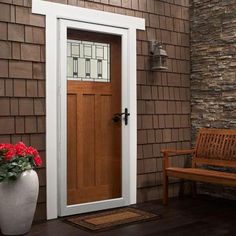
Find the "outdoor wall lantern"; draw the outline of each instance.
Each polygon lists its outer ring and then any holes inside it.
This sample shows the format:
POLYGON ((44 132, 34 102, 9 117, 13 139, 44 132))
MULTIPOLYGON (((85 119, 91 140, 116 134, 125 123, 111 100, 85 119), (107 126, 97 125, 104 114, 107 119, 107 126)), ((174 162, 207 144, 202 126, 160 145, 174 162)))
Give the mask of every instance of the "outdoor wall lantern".
POLYGON ((154 41, 150 41, 150 45, 151 63, 151 70, 154 71, 163 71, 168 70, 167 64, 167 60, 168 56, 167 55, 166 50, 163 49, 162 43, 152 40, 154 41))

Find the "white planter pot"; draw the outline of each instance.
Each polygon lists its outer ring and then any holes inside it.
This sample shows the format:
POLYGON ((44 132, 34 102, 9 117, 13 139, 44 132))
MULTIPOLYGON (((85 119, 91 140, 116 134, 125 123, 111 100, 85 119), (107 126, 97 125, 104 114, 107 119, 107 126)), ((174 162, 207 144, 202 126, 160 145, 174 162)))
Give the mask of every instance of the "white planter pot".
POLYGON ((21 175, 16 181, 0 183, 0 228, 3 234, 8 235, 16 235, 23 234, 29 231, 31 227, 36 207, 37 200, 39 187, 39 183, 37 173, 33 170, 29 170, 22 173, 21 175))

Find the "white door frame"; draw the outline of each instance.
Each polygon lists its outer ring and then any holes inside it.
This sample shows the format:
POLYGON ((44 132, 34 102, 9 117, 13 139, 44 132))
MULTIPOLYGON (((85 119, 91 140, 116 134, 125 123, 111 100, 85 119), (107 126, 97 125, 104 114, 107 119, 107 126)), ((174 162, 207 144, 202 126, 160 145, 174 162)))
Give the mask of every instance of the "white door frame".
MULTIPOLYGON (((127 183, 122 190, 126 194, 128 194, 126 198, 121 199, 117 199, 117 203, 123 201, 126 205, 136 203, 137 160, 137 111, 136 107, 137 103, 136 98, 136 29, 145 30, 145 19, 127 16, 106 12, 72 6, 44 1, 38 0, 33 0, 32 5, 32 13, 46 15, 46 143, 47 197, 47 219, 52 219, 58 217, 61 204, 65 202, 65 198, 59 198, 61 195, 59 191, 59 178, 64 177, 58 174, 59 160, 61 156, 65 154, 65 149, 61 148, 64 141, 65 135, 62 138, 63 131, 60 126, 61 122, 60 117, 61 111, 58 105, 61 96, 60 93, 65 87, 60 87, 58 70, 59 46, 59 39, 60 37, 58 20, 63 19, 77 21, 76 24, 81 24, 79 28, 83 26, 94 27, 93 31, 109 33, 117 34, 122 36, 122 68, 122 78, 124 75, 127 79, 127 87, 122 89, 126 95, 127 105, 130 113, 129 124, 124 131, 129 141, 125 152, 128 157, 125 168, 129 169, 129 175, 125 180, 127 183), (126 62, 124 66, 123 62, 124 58, 126 62)), ((66 206, 64 214, 69 210, 66 206)), ((101 208, 105 204, 101 201, 101 208)), ((73 210, 69 212, 73 215, 73 210)), ((61 213, 63 215, 63 208, 61 213)))

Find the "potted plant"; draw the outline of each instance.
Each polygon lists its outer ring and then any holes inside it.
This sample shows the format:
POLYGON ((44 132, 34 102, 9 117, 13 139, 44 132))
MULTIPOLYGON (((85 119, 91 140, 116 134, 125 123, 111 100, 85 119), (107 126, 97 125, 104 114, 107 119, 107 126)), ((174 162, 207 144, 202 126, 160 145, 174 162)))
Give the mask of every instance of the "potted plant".
POLYGON ((3 234, 8 235, 16 235, 23 234, 29 231, 31 227, 36 207, 39 187, 38 177, 34 169, 42 164, 42 161, 37 150, 30 146, 28 148, 23 142, 19 142, 14 145, 12 144, 0 143, 0 228, 3 234))

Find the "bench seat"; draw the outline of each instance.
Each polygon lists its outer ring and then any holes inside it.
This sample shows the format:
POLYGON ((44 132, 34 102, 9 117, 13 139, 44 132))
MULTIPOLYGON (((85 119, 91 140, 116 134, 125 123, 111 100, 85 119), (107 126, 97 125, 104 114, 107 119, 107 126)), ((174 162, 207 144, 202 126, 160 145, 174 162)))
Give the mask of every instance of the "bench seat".
POLYGON ((236 173, 221 172, 219 171, 209 170, 197 168, 182 168, 174 167, 170 167, 166 169, 167 173, 168 176, 171 177, 183 179, 194 180, 192 181, 206 182, 231 186, 236 186, 236 173))

